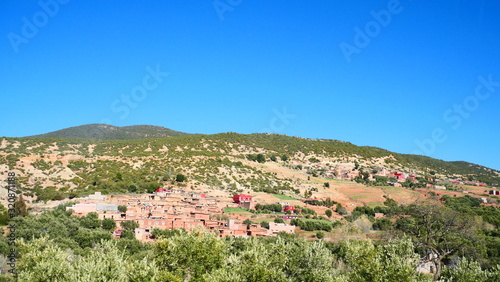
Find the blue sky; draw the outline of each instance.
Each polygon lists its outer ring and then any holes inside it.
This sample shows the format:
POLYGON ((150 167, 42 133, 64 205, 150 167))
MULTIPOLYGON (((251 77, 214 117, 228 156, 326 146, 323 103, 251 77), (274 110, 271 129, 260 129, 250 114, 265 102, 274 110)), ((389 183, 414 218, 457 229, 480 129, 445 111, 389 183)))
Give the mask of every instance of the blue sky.
POLYGON ((0 136, 18 137, 38 134, 78 125, 103 122, 118 126, 142 124, 158 125, 185 132, 210 134, 230 131, 242 133, 269 132, 312 138, 338 139, 360 145, 376 146, 401 153, 418 153, 445 160, 465 160, 500 170, 499 130, 500 82, 500 3, 493 1, 354 1, 243 1, 236 0, 178 1, 93 1, 62 0, 19 1, 0 1, 0 52, 2 60, 0 66, 2 104, 0 136))

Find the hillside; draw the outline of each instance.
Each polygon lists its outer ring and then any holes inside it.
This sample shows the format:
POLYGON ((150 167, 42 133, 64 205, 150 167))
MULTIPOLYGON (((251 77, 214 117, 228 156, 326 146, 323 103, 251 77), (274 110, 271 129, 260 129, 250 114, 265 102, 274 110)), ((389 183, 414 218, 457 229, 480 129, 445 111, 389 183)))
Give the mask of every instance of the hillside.
POLYGON ((18 138, 3 138, 0 142, 0 180, 6 177, 6 172, 10 170, 16 171, 25 196, 33 200, 54 200, 85 195, 98 191, 108 194, 115 193, 141 193, 153 191, 157 188, 178 185, 191 189, 221 190, 227 193, 262 193, 264 200, 266 194, 284 194, 297 199, 312 197, 324 198, 332 197, 353 206, 384 202, 383 196, 402 191, 401 200, 412 199, 415 189, 445 185, 453 192, 477 188, 477 195, 484 195, 484 188, 477 185, 490 185, 500 183, 500 172, 467 162, 449 162, 421 156, 399 154, 378 148, 357 146, 347 142, 332 140, 317 140, 271 134, 249 134, 224 133, 212 135, 193 135, 135 140, 109 140, 36 138, 32 137, 18 138), (175 177, 179 174, 186 175, 187 181, 178 183, 175 177), (404 187, 395 188, 396 184, 404 187))
POLYGON ((33 136, 28 136, 32 138, 75 138, 90 139, 113 140, 147 139, 148 138, 160 138, 189 135, 185 133, 158 126, 144 125, 125 126, 121 127, 103 124, 87 124, 89 125, 84 125, 72 127, 47 133, 33 136))

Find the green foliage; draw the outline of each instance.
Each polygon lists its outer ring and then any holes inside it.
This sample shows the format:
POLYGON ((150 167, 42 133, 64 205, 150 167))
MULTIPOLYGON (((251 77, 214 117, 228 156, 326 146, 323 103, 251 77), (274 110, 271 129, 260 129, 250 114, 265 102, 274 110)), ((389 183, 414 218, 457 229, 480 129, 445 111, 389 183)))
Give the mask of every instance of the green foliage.
POLYGON ((304 208, 300 206, 295 206, 295 211, 300 210, 300 213, 304 215, 316 215, 316 212, 312 209, 308 208, 304 208))
POLYGON ((312 199, 314 200, 306 200, 305 203, 312 205, 319 206, 323 206, 330 207, 334 205, 334 204, 338 204, 338 202, 334 201, 329 198, 328 198, 324 200, 312 199))
POLYGON ((277 216, 274 220, 274 223, 285 223, 285 222, 282 218, 278 217, 277 216))
POLYGON ((365 241, 345 240, 340 242, 339 257, 343 259, 348 266, 348 270, 350 274, 349 281, 431 281, 432 279, 421 274, 416 271, 416 262, 420 259, 413 251, 413 245, 410 239, 407 238, 399 241, 392 241, 386 244, 376 246, 370 241, 365 241))
POLYGON ((376 230, 384 230, 382 231, 390 230, 392 227, 392 223, 389 219, 385 218, 378 218, 380 219, 376 219, 373 224, 373 228, 376 230))
POLYGON ((315 163, 319 163, 320 161, 320 160, 314 157, 313 157, 309 159, 310 162, 315 163))
POLYGON ((102 224, 102 228, 106 230, 111 231, 115 230, 116 226, 116 223, 114 219, 110 218, 105 218, 107 219, 103 219, 101 223, 102 224))
POLYGON ((185 133, 158 126, 143 125, 127 126, 120 127, 102 124, 89 124, 85 125, 72 127, 44 134, 32 136, 38 138, 81 138, 90 139, 113 140, 124 139, 122 140, 152 138, 157 138, 189 135, 185 133))
POLYGON ((321 239, 323 239, 325 237, 325 233, 323 231, 320 231, 316 232, 316 238, 321 239))
POLYGON ((188 233, 183 229, 163 229, 154 228, 152 231, 152 238, 157 239, 164 237, 169 238, 169 237, 185 235, 188 233))
POLYGON ((125 205, 118 205, 118 211, 122 213, 126 213, 127 211, 127 206, 125 205))
POLYGON ((310 220, 296 219, 292 219, 290 224, 300 227, 302 230, 311 231, 321 230, 329 232, 335 227, 340 224, 339 222, 331 223, 333 222, 322 220, 310 220))
POLYGON ((130 230, 123 230, 121 234, 120 235, 120 239, 128 239, 130 240, 135 238, 135 234, 134 231, 130 230))
POLYGON ((278 204, 262 204, 258 203, 255 207, 255 210, 259 211, 268 212, 281 212, 283 208, 282 205, 278 204))
POLYGON ((26 206, 26 202, 24 200, 23 196, 21 195, 14 204, 14 206, 15 214, 19 216, 27 216, 28 214, 28 210, 26 206))
POLYGON ((101 226, 101 220, 99 220, 98 215, 96 212, 90 212, 85 216, 80 218, 81 224, 86 228, 91 229, 95 229, 101 226))
MULTIPOLYGON (((431 277, 416 272, 416 264, 421 256, 413 250, 420 250, 423 242, 415 237, 381 241, 376 244, 371 241, 346 240, 335 243, 321 240, 309 241, 297 238, 292 234, 281 234, 277 237, 220 238, 206 230, 195 230, 190 233, 180 229, 168 230, 153 229, 153 236, 160 239, 151 245, 127 237, 117 240, 112 239, 110 234, 101 227, 94 227, 94 215, 78 219, 65 210, 65 206, 59 206, 55 210, 43 213, 38 216, 30 215, 13 219, 18 237, 19 257, 18 263, 19 281, 271 281, 431 281, 431 277)), ((492 264, 490 270, 482 269, 469 252, 460 252, 468 257, 443 268, 442 281, 499 281, 500 267, 492 264)), ((446 221, 434 220, 432 226, 445 231, 439 231, 431 236, 458 231, 452 229, 461 221, 453 220, 447 228, 446 221)), ((0 249, 4 254, 10 251, 5 237, 0 237, 0 249)), ((484 234, 490 238, 500 237, 500 230, 490 230, 484 234)), ((322 220, 299 220, 313 224, 332 222, 322 220)), ((406 220, 419 217, 411 208, 406 211, 414 217, 401 219, 406 220)), ((316 238, 323 238, 325 230, 316 230, 316 238)), ((434 213, 429 219, 446 215, 450 218, 448 213, 434 213)), ((426 224, 417 220, 414 229, 426 224)), ((441 237, 437 241, 442 242, 451 239, 441 237)), ((452 242, 447 242, 447 246, 454 246, 452 242)), ((463 240, 455 236, 452 240, 463 240)), ((125 232, 134 235, 130 229, 125 232)), ((102 226, 107 225, 103 219, 102 226)))
POLYGON ((187 236, 179 235, 164 239, 158 242, 154 247, 155 254, 157 265, 161 270, 161 277, 178 277, 185 279, 201 280, 202 276, 205 274, 222 267, 225 258, 228 253, 223 241, 209 233, 204 231, 197 231, 187 236))
POLYGON ((384 205, 388 207, 394 207, 398 205, 398 203, 396 201, 389 197, 385 195, 384 194, 384 199, 385 197, 386 201, 384 201, 384 205))
POLYGON ((260 226, 264 228, 269 229, 270 225, 269 227, 269 222, 267 221, 262 221, 260 224, 260 226))
POLYGON ((482 241, 479 232, 479 222, 474 218, 468 215, 457 212, 446 207, 441 207, 433 205, 423 205, 419 206, 413 205, 407 211, 411 217, 399 218, 396 223, 396 227, 408 235, 413 239, 421 253, 425 255, 431 253, 435 254, 432 261, 436 263, 437 267, 434 274, 436 279, 440 277, 441 266, 442 260, 454 254, 467 254, 474 257, 481 256, 482 241))
POLYGON ((352 213, 353 218, 355 219, 361 216, 362 215, 366 215, 370 217, 373 217, 375 212, 374 209, 368 206, 359 206, 354 209, 352 213))
POLYGON ((346 209, 340 204, 340 203, 336 205, 336 207, 335 211, 341 215, 347 215, 348 213, 346 209))
POLYGON ((185 175, 181 174, 177 174, 176 177, 176 182, 185 182, 187 181, 187 177, 185 175))
POLYGON ((443 275, 441 277, 443 281, 464 281, 479 282, 500 281, 500 265, 497 265, 493 271, 486 271, 481 269, 481 267, 477 261, 473 261, 466 258, 461 258, 455 267, 445 267, 443 271, 443 275))
POLYGON ((21 240, 19 246, 21 258, 18 262, 19 281, 128 281, 158 281, 157 276, 159 271, 155 264, 150 262, 146 258, 141 260, 130 260, 119 249, 115 241, 103 241, 98 244, 87 253, 83 255, 77 255, 69 250, 65 250, 61 248, 53 241, 46 238, 41 238, 28 242, 21 240))
POLYGON ((251 220, 247 218, 247 219, 244 220, 243 223, 244 224, 247 226, 248 229, 252 223, 252 221, 251 220))
POLYGON ((8 212, 7 208, 0 203, 0 226, 5 225, 7 225, 10 218, 10 216, 8 212))
POLYGON ((266 157, 262 154, 248 154, 247 157, 247 159, 253 161, 261 163, 264 163, 266 161, 266 157))
POLYGON ((325 215, 330 218, 332 217, 333 213, 330 209, 328 209, 325 211, 325 215))
POLYGON ((133 231, 140 226, 139 225, 139 224, 133 220, 126 220, 121 222, 121 225, 124 230, 133 231))
POLYGON ((444 201, 445 205, 456 210, 461 210, 469 208, 478 207, 481 205, 482 201, 481 199, 469 196, 470 195, 466 195, 463 197, 451 197, 447 195, 443 195, 442 200, 444 201))

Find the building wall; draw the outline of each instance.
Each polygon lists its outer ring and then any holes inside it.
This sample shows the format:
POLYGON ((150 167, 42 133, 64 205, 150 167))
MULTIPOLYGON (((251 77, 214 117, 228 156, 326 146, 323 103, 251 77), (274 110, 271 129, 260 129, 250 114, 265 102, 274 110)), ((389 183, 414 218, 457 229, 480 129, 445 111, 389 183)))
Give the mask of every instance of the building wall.
POLYGON ((289 225, 281 223, 279 223, 269 222, 269 230, 273 233, 275 234, 280 232, 293 233, 295 232, 295 226, 293 225, 289 225))

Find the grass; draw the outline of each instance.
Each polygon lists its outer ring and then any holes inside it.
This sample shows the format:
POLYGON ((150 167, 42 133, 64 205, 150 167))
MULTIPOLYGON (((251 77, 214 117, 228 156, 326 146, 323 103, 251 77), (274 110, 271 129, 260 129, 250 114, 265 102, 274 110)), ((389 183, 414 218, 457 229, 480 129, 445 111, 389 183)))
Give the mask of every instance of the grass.
POLYGON ((224 211, 226 213, 249 213, 248 211, 242 208, 225 208, 224 211))
POLYGON ((329 222, 331 223, 332 221, 327 219, 321 220, 323 219, 314 219, 300 218, 300 220, 305 221, 320 222, 329 222))
POLYGON ((373 208, 374 207, 379 206, 383 206, 385 205, 381 202, 370 202, 366 204, 368 205, 368 206, 373 208))
POLYGON ((354 200, 365 199, 368 197, 364 195, 354 195, 350 197, 350 198, 354 200))
POLYGON ((299 200, 297 199, 286 195, 278 194, 274 194, 272 195, 279 199, 284 200, 299 200))

